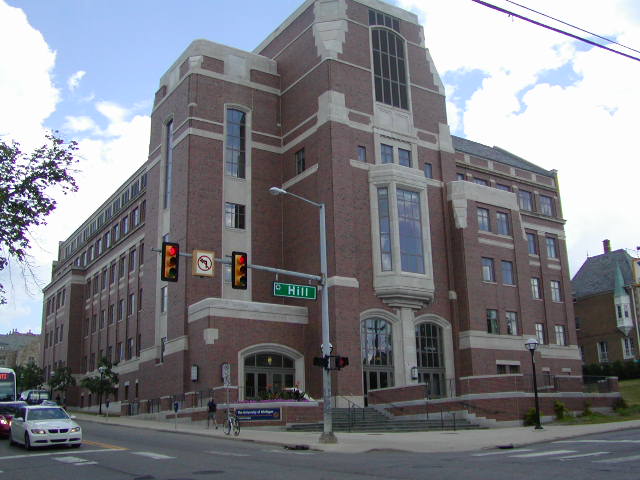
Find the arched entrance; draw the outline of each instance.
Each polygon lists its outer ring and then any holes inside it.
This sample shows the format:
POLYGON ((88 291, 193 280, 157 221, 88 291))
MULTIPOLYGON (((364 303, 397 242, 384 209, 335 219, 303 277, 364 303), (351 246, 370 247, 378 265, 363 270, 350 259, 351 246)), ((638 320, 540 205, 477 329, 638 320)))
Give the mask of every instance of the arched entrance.
POLYGON ((427 384, 427 391, 430 397, 441 397, 447 395, 446 380, 446 372, 443 351, 443 333, 441 327, 431 322, 424 322, 416 325, 416 346, 418 377, 419 382, 427 384))
POLYGON ((245 398, 257 400, 272 397, 277 397, 285 388, 289 388, 295 386, 295 364, 293 359, 288 356, 281 353, 273 352, 258 352, 245 356, 244 361, 244 390, 245 398))
POLYGON ((379 317, 366 318, 362 323, 361 339, 362 343, 363 381, 365 400, 366 401, 368 391, 377 389, 390 387, 394 386, 393 346, 392 329, 391 322, 379 317))

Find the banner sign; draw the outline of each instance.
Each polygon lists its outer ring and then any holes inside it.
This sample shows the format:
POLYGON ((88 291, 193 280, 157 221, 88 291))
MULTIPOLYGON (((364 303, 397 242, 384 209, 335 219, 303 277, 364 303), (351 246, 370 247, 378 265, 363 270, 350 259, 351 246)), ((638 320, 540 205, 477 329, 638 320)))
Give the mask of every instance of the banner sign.
POLYGON ((281 408, 244 408, 242 409, 236 409, 236 414, 239 420, 280 420, 281 416, 281 408))

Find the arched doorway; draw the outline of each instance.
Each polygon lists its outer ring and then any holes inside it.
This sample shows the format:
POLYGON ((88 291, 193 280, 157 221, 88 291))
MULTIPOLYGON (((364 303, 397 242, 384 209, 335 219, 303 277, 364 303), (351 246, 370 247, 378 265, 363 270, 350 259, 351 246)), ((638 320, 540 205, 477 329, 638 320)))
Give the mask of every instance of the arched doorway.
POLYGON ((446 384, 446 372, 443 351, 443 333, 441 327, 431 322, 424 322, 416 325, 416 347, 418 374, 418 381, 427 384, 427 391, 430 397, 441 397, 446 395, 447 391, 446 384))
POLYGON ((285 388, 289 388, 295 386, 295 364, 293 359, 286 355, 275 352, 258 352, 245 356, 244 361, 244 377, 245 399, 252 399, 257 400, 272 397, 277 397, 285 388))
POLYGON ((366 319, 362 323, 361 339, 362 343, 363 381, 365 400, 366 401, 368 391, 394 386, 393 343, 391 323, 383 318, 375 317, 366 319))

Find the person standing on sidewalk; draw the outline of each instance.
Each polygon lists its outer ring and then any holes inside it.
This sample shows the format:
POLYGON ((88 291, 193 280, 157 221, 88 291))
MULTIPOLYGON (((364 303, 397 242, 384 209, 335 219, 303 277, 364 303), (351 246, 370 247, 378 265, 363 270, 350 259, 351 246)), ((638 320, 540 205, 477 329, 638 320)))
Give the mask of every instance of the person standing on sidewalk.
POLYGON ((214 398, 211 398, 208 404, 207 428, 209 428, 210 421, 212 420, 216 430, 218 428, 216 418, 217 405, 214 398))

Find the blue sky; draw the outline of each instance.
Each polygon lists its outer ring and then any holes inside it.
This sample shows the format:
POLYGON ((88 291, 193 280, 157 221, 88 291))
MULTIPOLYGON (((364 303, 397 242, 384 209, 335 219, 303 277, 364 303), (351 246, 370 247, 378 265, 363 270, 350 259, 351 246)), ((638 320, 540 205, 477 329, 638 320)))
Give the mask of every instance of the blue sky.
MULTIPOLYGON (((29 284, 27 294, 18 268, 0 273, 1 280, 9 286, 10 304, 0 307, 0 334, 11 329, 41 331, 41 287, 49 281, 51 261, 56 257, 57 241, 68 237, 147 157, 150 110, 159 79, 192 40, 202 38, 251 51, 303 2, 299 0, 244 1, 194 0, 173 3, 166 0, 55 0, 0 0, 0 136, 17 140, 27 147, 39 143, 45 129, 55 129, 80 142, 79 194, 59 199, 60 208, 50 217, 48 225, 31 233, 36 246, 31 253, 40 284, 29 284)), ((446 86, 451 132, 490 145, 500 146, 543 167, 559 171, 571 272, 575 272, 587 256, 602 253, 601 240, 610 238, 614 249, 640 246, 640 229, 635 221, 638 113, 640 109, 640 64, 509 17, 467 0, 399 0, 393 2, 418 14, 425 27, 425 43, 446 86)), ((523 0, 518 2, 640 50, 640 6, 636 0, 523 0)), ((548 22, 503 0, 493 0, 493 4, 548 22)))

